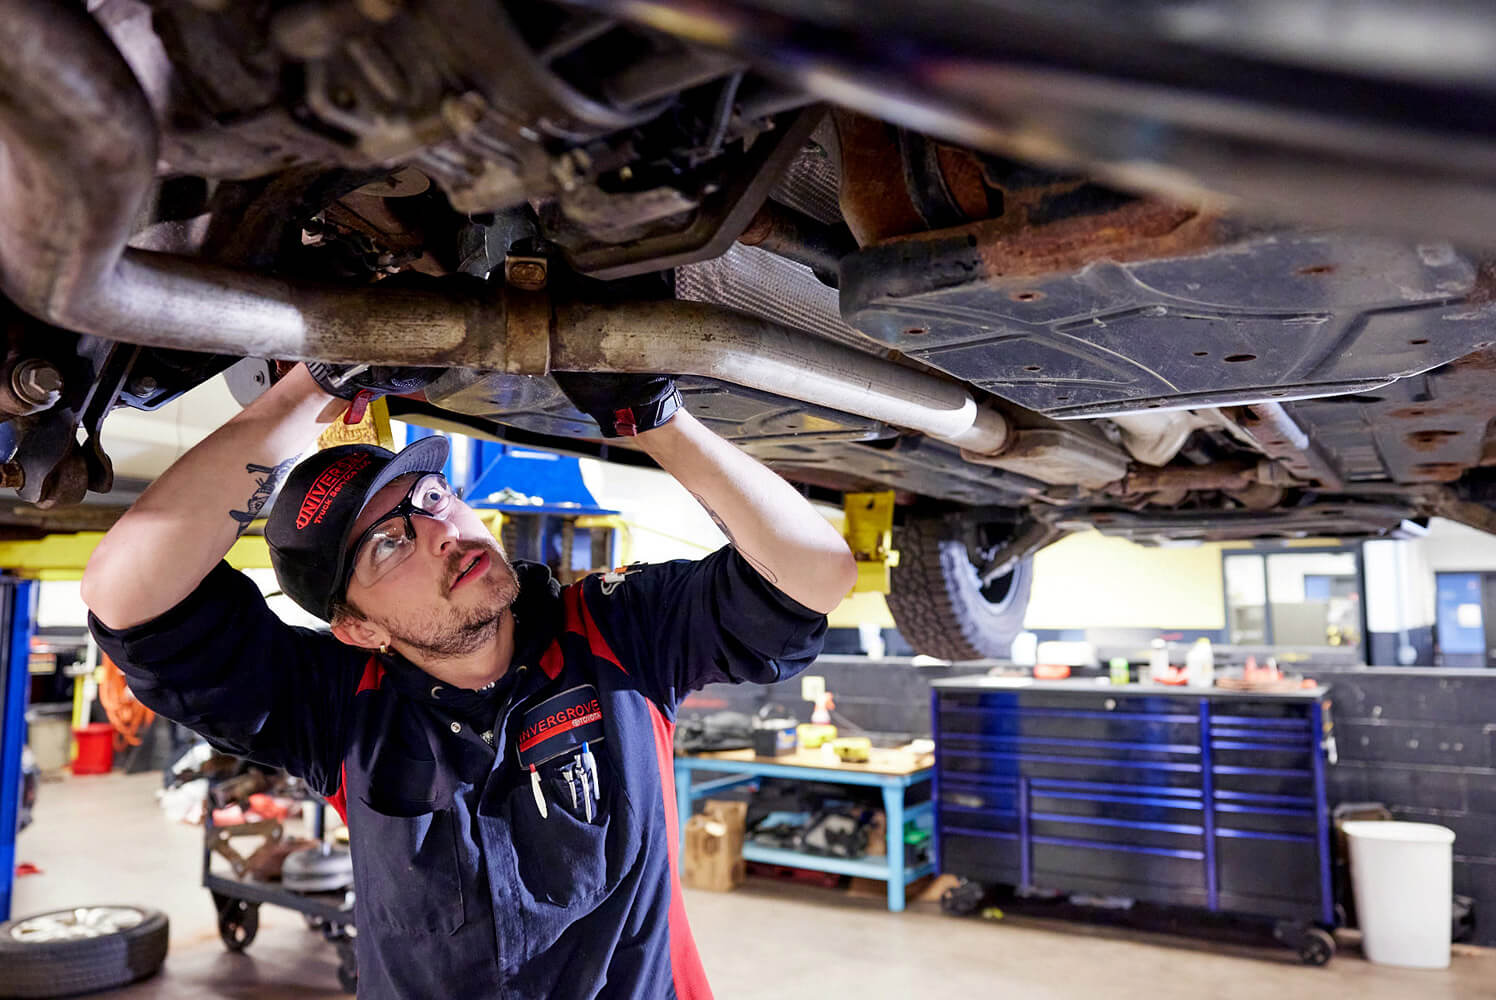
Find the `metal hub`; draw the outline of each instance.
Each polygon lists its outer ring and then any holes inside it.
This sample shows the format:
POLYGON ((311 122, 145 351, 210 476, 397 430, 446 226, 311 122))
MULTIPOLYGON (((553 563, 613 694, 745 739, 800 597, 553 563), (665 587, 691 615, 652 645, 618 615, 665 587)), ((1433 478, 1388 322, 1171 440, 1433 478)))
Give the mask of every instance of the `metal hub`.
POLYGON ((94 938, 117 933, 138 926, 144 919, 144 912, 128 907, 100 906, 57 911, 36 916, 19 922, 9 929, 14 940, 26 943, 48 943, 58 941, 94 938))

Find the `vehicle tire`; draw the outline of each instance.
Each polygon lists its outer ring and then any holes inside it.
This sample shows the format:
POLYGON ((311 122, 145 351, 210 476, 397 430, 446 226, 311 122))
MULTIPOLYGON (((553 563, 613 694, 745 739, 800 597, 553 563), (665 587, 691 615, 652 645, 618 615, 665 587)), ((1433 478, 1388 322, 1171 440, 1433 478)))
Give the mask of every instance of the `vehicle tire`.
POLYGON ((160 967, 167 953, 169 925, 166 915, 158 910, 129 906, 93 906, 48 912, 0 924, 0 996, 18 998, 52 998, 118 987, 152 975, 160 967))
POLYGON ((946 660, 966 660, 1008 656, 1013 638, 1021 631, 1032 584, 1032 559, 1022 560, 1012 572, 982 588, 966 541, 959 537, 958 527, 943 519, 912 519, 894 530, 894 543, 900 562, 892 571, 892 587, 886 601, 900 633, 916 652, 946 660))

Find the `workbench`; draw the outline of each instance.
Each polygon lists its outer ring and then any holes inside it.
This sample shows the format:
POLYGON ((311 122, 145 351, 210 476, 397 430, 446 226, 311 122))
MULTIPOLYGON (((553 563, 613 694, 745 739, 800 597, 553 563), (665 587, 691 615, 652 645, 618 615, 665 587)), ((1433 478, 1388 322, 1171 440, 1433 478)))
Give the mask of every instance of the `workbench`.
POLYGON ((905 908, 905 887, 911 882, 935 871, 935 864, 905 865, 904 824, 933 808, 930 800, 906 807, 906 797, 910 787, 930 780, 933 772, 933 755, 917 756, 908 751, 874 749, 867 763, 847 763, 827 759, 818 751, 797 750, 794 754, 761 758, 748 749, 675 757, 675 777, 680 823, 681 847, 679 855, 683 864, 685 826, 696 800, 766 778, 881 787, 886 821, 886 856, 852 859, 829 857, 745 842, 742 855, 748 861, 855 876, 887 882, 887 909, 897 913, 905 908), (728 775, 692 784, 697 771, 728 775))

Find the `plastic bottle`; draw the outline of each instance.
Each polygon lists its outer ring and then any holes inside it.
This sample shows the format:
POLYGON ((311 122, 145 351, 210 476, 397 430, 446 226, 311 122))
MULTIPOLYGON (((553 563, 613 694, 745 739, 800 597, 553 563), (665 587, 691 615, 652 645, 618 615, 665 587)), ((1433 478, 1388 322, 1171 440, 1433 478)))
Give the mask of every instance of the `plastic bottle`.
POLYGON ((1114 685, 1126 685, 1129 681, 1129 660, 1124 657, 1114 657, 1109 662, 1110 682, 1114 685))
POLYGON ((1186 658, 1186 678, 1188 686, 1209 687, 1214 685, 1214 655, 1210 640, 1202 636, 1191 646, 1186 658))
POLYGON ((1140 669, 1139 683, 1156 683, 1167 675, 1169 670, 1169 660, 1167 644, 1162 638, 1152 640, 1148 666, 1140 669))

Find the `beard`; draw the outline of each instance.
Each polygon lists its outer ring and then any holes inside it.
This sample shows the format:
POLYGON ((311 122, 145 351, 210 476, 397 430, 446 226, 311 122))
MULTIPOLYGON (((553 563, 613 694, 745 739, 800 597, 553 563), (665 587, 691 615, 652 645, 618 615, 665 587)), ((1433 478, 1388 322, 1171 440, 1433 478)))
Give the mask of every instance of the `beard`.
POLYGON ((425 611, 393 614, 379 623, 399 642, 431 657, 448 658, 471 654, 492 641, 519 592, 517 575, 501 548, 494 541, 477 541, 463 546, 449 555, 441 595, 445 599, 451 594, 451 583, 477 553, 486 552, 492 563, 484 576, 466 583, 463 604, 445 601, 442 606, 425 611))

